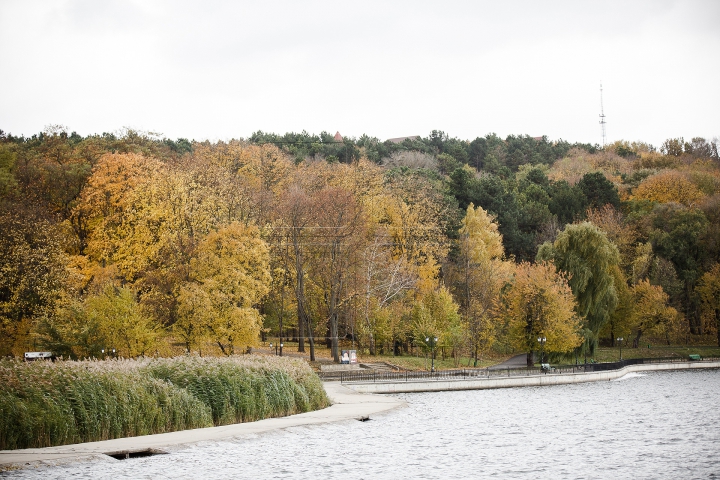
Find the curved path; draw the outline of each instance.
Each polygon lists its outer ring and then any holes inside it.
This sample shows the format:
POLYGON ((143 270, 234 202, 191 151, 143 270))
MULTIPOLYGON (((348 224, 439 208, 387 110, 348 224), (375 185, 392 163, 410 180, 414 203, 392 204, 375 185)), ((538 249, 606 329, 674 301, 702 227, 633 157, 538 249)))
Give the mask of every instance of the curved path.
POLYGON ((501 363, 488 367, 489 370, 494 370, 510 368, 525 368, 527 365, 527 353, 516 355, 505 361, 501 363))
POLYGON ((247 434, 254 434, 296 426, 317 424, 355 419, 360 420, 368 419, 372 415, 405 406, 405 402, 393 397, 358 393, 337 383, 325 382, 324 386, 333 406, 321 410, 284 417, 231 425, 205 428, 158 434, 52 447, 15 450, 0 450, 0 471, 12 468, 25 468, 42 464, 56 464, 62 462, 103 457, 108 454, 129 453, 161 449, 165 447, 205 441, 216 441, 247 434))

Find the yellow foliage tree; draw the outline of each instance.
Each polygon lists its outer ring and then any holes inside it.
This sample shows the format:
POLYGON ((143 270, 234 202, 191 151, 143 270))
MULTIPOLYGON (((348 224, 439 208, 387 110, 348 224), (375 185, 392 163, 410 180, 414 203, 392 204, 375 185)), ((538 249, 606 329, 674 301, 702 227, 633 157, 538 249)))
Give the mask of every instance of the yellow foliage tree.
POLYGON ((718 345, 720 346, 720 264, 716 263, 711 269, 702 276, 695 291, 699 294, 704 315, 710 319, 717 334, 718 345))
POLYGON ((255 307, 268 292, 271 281, 269 265, 269 253, 267 245, 260 237, 259 229, 234 222, 214 232, 210 233, 198 247, 196 257, 190 261, 190 281, 182 285, 179 297, 179 318, 174 327, 174 331, 183 338, 188 350, 205 338, 209 338, 226 354, 232 354, 236 345, 248 347, 256 345, 262 325, 262 318, 255 307))
POLYGON ((473 263, 482 263, 489 260, 502 258, 504 254, 504 250, 502 242, 502 236, 498 231, 498 227, 493 218, 481 207, 475 208, 472 202, 468 207, 460 231, 461 236, 468 240, 464 243, 467 252, 468 260, 473 263))
POLYGON ((126 288, 116 288, 109 286, 100 295, 89 297, 85 303, 86 314, 88 323, 97 325, 98 331, 105 344, 105 350, 106 354, 114 348, 117 356, 134 357, 148 354, 152 352, 161 333, 160 327, 154 320, 143 314, 133 291, 126 288))
POLYGON ((159 161, 135 154, 105 154, 99 161, 94 168, 86 186, 83 190, 78 203, 72 214, 72 219, 80 238, 81 245, 80 252, 89 254, 96 262, 110 262, 117 243, 116 232, 126 213, 132 210, 134 202, 133 193, 138 186, 152 178, 163 168, 159 161))
POLYGON ((422 202, 418 204, 409 204, 397 196, 391 196, 385 206, 383 223, 387 223, 387 231, 393 241, 393 252, 396 257, 401 256, 405 257, 410 265, 414 266, 419 280, 417 285, 418 291, 422 294, 427 293, 436 288, 439 269, 438 260, 446 255, 448 249, 445 238, 437 221, 435 206, 422 202))
POLYGON ((440 347, 444 354, 445 348, 449 348, 452 355, 455 360, 456 366, 463 348, 463 344, 466 337, 466 326, 459 313, 459 309, 448 289, 441 287, 425 295, 414 307, 412 313, 413 324, 412 333, 416 343, 430 349, 440 347), (431 342, 426 341, 425 338, 432 338, 431 342), (437 344, 433 339, 438 338, 437 344))
POLYGON ((633 346, 637 349, 642 335, 648 332, 664 334, 669 341, 669 335, 680 320, 678 312, 672 307, 668 305, 668 296, 660 286, 650 284, 649 280, 644 280, 632 287, 632 292, 634 304, 630 321, 631 329, 634 333, 633 346))
POLYGON ((108 284, 102 291, 83 300, 70 297, 65 298, 52 313, 44 317, 39 323, 38 334, 41 345, 58 355, 75 358, 91 357, 100 358, 105 356, 134 357, 154 353, 162 332, 161 326, 143 312, 135 297, 135 293, 127 288, 119 288, 108 284))
POLYGON ((701 200, 704 196, 701 191, 680 172, 673 170, 667 170, 647 178, 635 189, 633 198, 643 200, 647 200, 662 203, 673 202, 682 204, 688 206, 701 200))
POLYGON ((498 314, 507 324, 509 339, 516 349, 528 351, 528 366, 534 365, 533 352, 542 348, 537 338, 547 338, 544 347, 546 352, 567 353, 579 346, 583 340, 580 334, 581 324, 575 313, 575 299, 565 277, 557 272, 552 262, 532 264, 524 262, 517 266, 514 278, 510 287, 505 293, 498 307, 498 314))
POLYGON ((469 345, 476 367, 480 355, 489 349, 495 341, 497 327, 492 316, 492 310, 498 299, 503 285, 512 277, 512 264, 503 260, 504 252, 502 237, 494 220, 482 207, 475 208, 472 202, 468 207, 460 231, 459 247, 460 253, 457 263, 450 273, 468 325, 469 345))

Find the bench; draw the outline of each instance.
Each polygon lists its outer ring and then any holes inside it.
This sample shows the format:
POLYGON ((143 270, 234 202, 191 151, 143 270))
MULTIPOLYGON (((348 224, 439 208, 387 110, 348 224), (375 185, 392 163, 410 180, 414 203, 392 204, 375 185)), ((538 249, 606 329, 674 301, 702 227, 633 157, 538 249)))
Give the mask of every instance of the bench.
POLYGON ((691 354, 688 356, 691 361, 697 361, 702 360, 702 357, 698 354, 691 354))
POLYGON ((550 364, 545 363, 541 363, 541 371, 546 373, 549 371, 554 371, 555 369, 555 368, 550 366, 550 364))

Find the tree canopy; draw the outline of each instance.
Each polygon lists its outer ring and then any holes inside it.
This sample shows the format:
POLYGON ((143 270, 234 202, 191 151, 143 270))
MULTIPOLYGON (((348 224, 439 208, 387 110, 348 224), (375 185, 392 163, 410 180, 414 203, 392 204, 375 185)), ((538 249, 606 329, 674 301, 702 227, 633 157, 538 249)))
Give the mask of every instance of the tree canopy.
POLYGON ((658 148, 643 142, 618 141, 604 147, 522 135, 487 135, 464 141, 438 129, 428 134, 384 141, 366 134, 358 138, 329 134, 256 132, 248 138, 214 142, 173 139, 129 129, 84 137, 61 126, 51 126, 31 137, 0 133, 0 353, 13 355, 45 347, 72 357, 99 356, 107 346, 126 356, 181 353, 230 354, 242 352, 272 338, 293 338, 302 352, 308 343, 313 357, 315 341, 326 343, 335 357, 348 344, 371 353, 400 353, 422 349, 420 325, 438 334, 442 354, 479 358, 496 345, 522 347, 511 336, 509 309, 520 278, 549 307, 536 317, 564 319, 566 343, 548 335, 548 351, 558 354, 580 341, 588 352, 618 332, 675 338, 717 336, 712 284, 720 254, 720 163, 716 140, 671 138, 658 148), (563 281, 573 294, 574 321, 564 313, 563 281), (552 302, 532 288, 553 287, 552 302), (653 301, 667 308, 652 317, 653 301), (544 271, 555 267, 557 278, 544 271))
POLYGON ((538 261, 552 261, 558 270, 568 275, 568 282, 577 302, 576 310, 579 317, 583 319, 583 324, 589 333, 586 337, 586 344, 592 354, 597 344, 599 331, 609 319, 617 305, 618 301, 612 270, 619 264, 620 258, 617 248, 600 229, 588 222, 578 224, 568 225, 552 244, 546 243, 538 251, 538 261))

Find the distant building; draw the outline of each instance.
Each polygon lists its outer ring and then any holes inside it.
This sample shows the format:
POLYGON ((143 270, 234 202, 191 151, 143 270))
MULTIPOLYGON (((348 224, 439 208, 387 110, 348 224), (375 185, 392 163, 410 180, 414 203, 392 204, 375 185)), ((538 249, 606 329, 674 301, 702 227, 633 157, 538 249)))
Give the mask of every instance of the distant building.
POLYGON ((343 142, 343 138, 339 132, 340 131, 337 131, 334 137, 334 141, 337 142, 343 142))
POLYGON ((387 140, 393 143, 401 143, 407 139, 412 140, 420 140, 421 138, 420 136, 416 135, 414 136, 409 136, 403 137, 391 138, 387 140))

